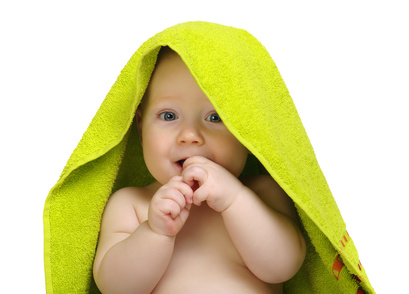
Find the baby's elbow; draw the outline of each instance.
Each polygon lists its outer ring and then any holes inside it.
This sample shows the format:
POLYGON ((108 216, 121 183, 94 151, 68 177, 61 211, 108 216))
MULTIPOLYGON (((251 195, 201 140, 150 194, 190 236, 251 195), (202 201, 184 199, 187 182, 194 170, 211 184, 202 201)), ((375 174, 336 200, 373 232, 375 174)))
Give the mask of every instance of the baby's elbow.
POLYGON ((295 276, 302 266, 304 262, 306 254, 306 247, 304 246, 305 247, 301 247, 298 253, 294 254, 294 256, 282 272, 282 274, 280 278, 282 283, 290 279, 294 276, 295 276))
POLYGON ((293 252, 286 257, 288 257, 288 261, 287 262, 283 264, 283 270, 281 271, 280 278, 281 282, 284 282, 292 278, 300 269, 304 262, 306 254, 306 246, 304 238, 301 235, 299 241, 300 241, 299 245, 294 248, 293 252))
POLYGON ((306 254, 306 246, 303 238, 302 241, 297 249, 282 255, 283 258, 278 258, 277 263, 271 265, 269 269, 258 275, 257 274, 258 278, 267 283, 276 284, 282 283, 292 278, 300 269, 304 262, 306 254))

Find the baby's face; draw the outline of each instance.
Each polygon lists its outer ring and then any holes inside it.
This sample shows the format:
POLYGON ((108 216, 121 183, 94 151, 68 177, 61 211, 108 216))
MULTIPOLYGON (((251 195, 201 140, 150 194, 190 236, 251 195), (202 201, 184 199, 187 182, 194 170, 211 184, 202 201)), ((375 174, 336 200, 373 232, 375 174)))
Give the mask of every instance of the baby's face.
POLYGON ((173 176, 180 175, 183 170, 182 166, 185 159, 194 156, 202 156, 224 167, 234 175, 239 176, 243 169, 247 158, 248 151, 229 131, 220 119, 213 106, 199 87, 181 58, 176 53, 168 53, 161 59, 153 74, 143 102, 143 109, 137 113, 138 126, 141 137, 145 162, 149 170, 155 179, 162 184, 167 183, 173 176))

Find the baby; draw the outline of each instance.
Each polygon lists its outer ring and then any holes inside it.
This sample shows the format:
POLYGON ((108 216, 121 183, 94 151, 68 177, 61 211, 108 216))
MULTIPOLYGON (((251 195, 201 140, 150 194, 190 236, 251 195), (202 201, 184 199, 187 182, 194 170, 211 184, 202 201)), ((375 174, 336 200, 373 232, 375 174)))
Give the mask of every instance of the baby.
POLYGON ((135 114, 146 165, 156 181, 145 187, 129 187, 118 190, 110 197, 103 215, 98 246, 94 264, 94 278, 101 293, 282 293, 282 283, 296 274, 304 260, 306 249, 305 242, 298 226, 293 204, 287 195, 270 176, 260 175, 243 178, 239 176, 243 170, 249 152, 228 130, 210 102, 195 81, 189 70, 177 53, 163 46, 142 103, 135 114))

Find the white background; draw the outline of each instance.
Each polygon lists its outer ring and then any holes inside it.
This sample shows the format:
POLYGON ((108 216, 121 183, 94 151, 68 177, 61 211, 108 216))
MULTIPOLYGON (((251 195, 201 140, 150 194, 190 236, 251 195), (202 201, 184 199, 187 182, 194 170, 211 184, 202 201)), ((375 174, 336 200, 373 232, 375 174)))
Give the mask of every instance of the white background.
POLYGON ((403 1, 325 1, 165 1, 142 1, 98 1, 2 1, 0 5, 0 53, 1 203, 0 207, 1 261, 0 292, 7 288, 9 293, 45 293, 43 266, 43 235, 42 212, 47 193, 56 182, 67 160, 120 71, 133 53, 146 39, 169 26, 189 20, 204 20, 244 28, 255 36, 266 46, 279 68, 294 100, 330 186, 373 286, 378 293, 390 293, 401 290, 407 279, 408 249, 404 240, 409 222, 405 201, 408 196, 408 104, 409 32, 408 9, 403 1))

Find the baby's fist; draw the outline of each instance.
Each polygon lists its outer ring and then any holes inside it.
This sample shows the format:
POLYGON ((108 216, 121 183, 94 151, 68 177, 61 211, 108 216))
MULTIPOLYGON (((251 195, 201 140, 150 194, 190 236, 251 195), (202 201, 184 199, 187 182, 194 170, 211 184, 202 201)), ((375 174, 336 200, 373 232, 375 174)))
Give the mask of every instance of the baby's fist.
POLYGON ((153 231, 159 234, 169 236, 175 236, 181 229, 185 223, 189 215, 193 197, 193 192, 190 186, 183 182, 181 176, 177 176, 172 178, 169 182, 161 187, 154 195, 149 206, 148 219, 149 225, 153 231))

